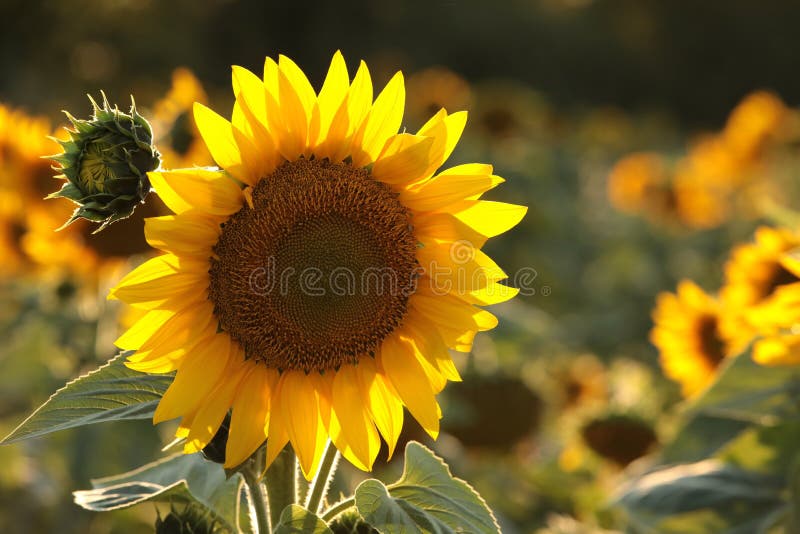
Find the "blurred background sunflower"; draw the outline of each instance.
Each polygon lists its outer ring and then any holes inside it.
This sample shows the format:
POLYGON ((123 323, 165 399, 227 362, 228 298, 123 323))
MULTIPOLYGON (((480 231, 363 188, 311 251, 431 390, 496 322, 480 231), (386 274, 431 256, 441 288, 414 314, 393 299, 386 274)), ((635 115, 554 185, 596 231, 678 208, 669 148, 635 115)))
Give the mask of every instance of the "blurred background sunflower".
MULTIPOLYGON (((91 111, 85 96, 105 90, 112 102, 124 106, 134 94, 139 111, 150 120, 165 169, 213 166, 191 112, 193 102, 230 110, 230 64, 260 72, 264 56, 288 55, 302 66, 315 89, 320 89, 333 51, 368 62, 376 88, 384 86, 398 68, 406 74, 407 94, 403 127, 415 132, 440 108, 469 111, 467 127, 449 165, 485 160, 508 182, 485 198, 530 206, 518 229, 485 247, 523 291, 513 300, 490 309, 501 320, 497 329, 477 337, 470 353, 457 362, 463 381, 442 392, 441 436, 434 444, 408 416, 397 447, 414 438, 436 448, 459 477, 469 480, 494 508, 505 533, 605 532, 620 523, 607 504, 621 477, 647 464, 675 434, 682 407, 715 381, 738 350, 755 342, 755 358, 770 365, 799 363, 797 236, 800 201, 800 79, 792 52, 799 44, 800 4, 788 1, 685 4, 628 0, 530 0, 511 2, 356 2, 308 6, 232 0, 158 2, 81 0, 41 3, 7 0, 2 3, 0 102, 0 312, 0 428, 9 431, 65 381, 111 357, 115 338, 142 315, 104 298, 124 273, 153 255, 144 238, 144 218, 169 213, 154 194, 127 219, 93 235, 95 227, 81 220, 56 233, 75 207, 65 200, 42 200, 61 185, 45 156, 59 152, 66 109, 83 118, 91 111)), ((109 516, 90 514, 73 505, 70 490, 89 486, 89 479, 130 469, 157 457, 176 427, 154 428, 145 422, 94 426, 0 449, 0 532, 140 532, 156 524, 156 508, 146 506, 109 516)), ((336 487, 353 488, 365 475, 347 466, 337 474, 336 487)), ((377 463, 376 471, 397 471, 400 465, 377 463)))

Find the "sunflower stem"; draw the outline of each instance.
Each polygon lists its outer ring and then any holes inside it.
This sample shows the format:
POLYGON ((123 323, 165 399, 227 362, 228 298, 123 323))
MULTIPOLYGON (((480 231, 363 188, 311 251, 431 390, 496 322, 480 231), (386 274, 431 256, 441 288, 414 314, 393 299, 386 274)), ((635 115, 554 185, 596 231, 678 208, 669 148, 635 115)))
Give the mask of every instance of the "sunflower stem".
POLYGON ((337 516, 343 512, 355 506, 355 497, 351 497, 337 503, 333 505, 329 508, 320 516, 325 522, 329 522, 337 516))
POLYGON ((278 525, 282 511, 288 506, 296 502, 295 475, 296 459, 292 449, 286 446, 279 454, 267 470, 264 476, 269 504, 269 510, 272 525, 278 525))
POLYGON ((269 507, 267 496, 264 486, 260 480, 261 468, 258 464, 264 464, 261 452, 258 459, 262 459, 261 463, 257 461, 241 471, 245 483, 248 489, 250 505, 255 514, 257 534, 269 534, 271 530, 269 507))
POLYGON ((339 452, 329 439, 324 453, 319 470, 310 487, 305 505, 305 508, 315 514, 319 512, 323 501, 336 470, 339 456, 339 452))

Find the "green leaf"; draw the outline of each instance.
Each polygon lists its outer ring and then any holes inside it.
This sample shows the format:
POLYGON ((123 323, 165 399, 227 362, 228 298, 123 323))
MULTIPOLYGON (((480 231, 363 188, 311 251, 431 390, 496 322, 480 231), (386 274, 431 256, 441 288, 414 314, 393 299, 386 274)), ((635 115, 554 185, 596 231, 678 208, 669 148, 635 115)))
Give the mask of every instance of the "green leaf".
POLYGON ((377 480, 371 479, 360 484, 355 493, 356 507, 366 522, 384 534, 453 534, 460 533, 481 534, 496 534, 500 530, 493 515, 481 497, 465 482, 452 476, 446 464, 428 449, 416 442, 409 442, 405 452, 405 466, 403 476, 395 483, 387 487, 377 480))
POLYGON ((662 468, 633 479, 624 487, 615 501, 626 513, 632 532, 689 533, 716 532, 730 534, 747 534, 768 531, 785 512, 784 483, 781 477, 775 477, 744 470, 715 460, 708 460, 701 462, 662 468))
POLYGON ((292 504, 283 509, 278 523, 274 529, 273 534, 333 534, 324 521, 313 513, 300 506, 292 504))
POLYGON ((125 508, 144 502, 179 502, 204 506, 225 528, 233 532, 239 532, 239 519, 242 514, 241 503, 241 486, 243 482, 239 474, 228 479, 221 465, 206 460, 198 453, 189 455, 177 454, 143 466, 130 472, 101 479, 92 480, 93 489, 73 492, 75 503, 90 511, 107 511, 125 508))
POLYGON ((788 420, 800 420, 800 367, 769 367, 759 365, 753 361, 749 353, 744 353, 726 363, 712 387, 689 406, 684 416, 686 422, 677 434, 676 439, 664 449, 662 456, 664 463, 686 463, 698 461, 713 455, 741 433, 752 428, 776 425, 788 420))
POLYGON ((121 353, 99 368, 70 382, 55 393, 29 417, 0 442, 0 444, 7 444, 57 431, 95 423, 120 420, 146 419, 152 417, 157 404, 172 380, 172 375, 155 375, 138 372, 127 368, 124 362, 129 353, 121 353))

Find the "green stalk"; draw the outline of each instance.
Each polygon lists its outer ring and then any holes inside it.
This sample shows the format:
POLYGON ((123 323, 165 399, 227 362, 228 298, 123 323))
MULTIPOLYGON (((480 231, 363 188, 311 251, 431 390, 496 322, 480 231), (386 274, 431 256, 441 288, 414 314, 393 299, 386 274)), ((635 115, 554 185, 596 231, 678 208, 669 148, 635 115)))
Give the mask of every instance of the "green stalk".
POLYGON ((286 446, 278 455, 264 476, 269 504, 270 517, 272 525, 278 525, 282 511, 288 506, 296 502, 295 475, 295 469, 296 459, 292 449, 286 446))
POLYGON ((323 500, 327 491, 336 469, 336 464, 338 463, 339 453, 335 446, 329 440, 326 447, 319 470, 310 487, 305 505, 305 508, 315 514, 319 512, 323 500))
MULTIPOLYGON (((270 534, 271 530, 269 507, 267 497, 264 486, 260 481, 260 475, 261 469, 258 462, 255 462, 240 471, 248 488, 251 508, 255 512, 256 522, 256 534, 270 534)), ((264 453, 258 453, 257 458, 262 459, 264 453)))
POLYGON ((320 516, 326 523, 328 523, 341 513, 355 506, 355 497, 351 497, 333 505, 320 516))

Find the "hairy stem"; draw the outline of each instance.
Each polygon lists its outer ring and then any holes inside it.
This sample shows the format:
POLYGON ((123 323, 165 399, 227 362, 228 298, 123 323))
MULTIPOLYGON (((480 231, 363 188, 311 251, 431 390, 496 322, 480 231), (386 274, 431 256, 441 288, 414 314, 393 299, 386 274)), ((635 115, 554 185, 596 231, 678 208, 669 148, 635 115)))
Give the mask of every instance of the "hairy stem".
POLYGON ((269 508, 266 491, 260 480, 260 467, 257 465, 251 465, 241 471, 245 483, 248 489, 250 506, 254 513, 256 521, 256 534, 269 534, 271 531, 269 508))
POLYGON ((320 516, 325 522, 329 522, 341 513, 355 506, 355 497, 351 497, 333 505, 328 509, 320 516))
POLYGON ((329 485, 335 473, 337 462, 338 464, 339 453, 335 446, 329 441, 328 441, 319 470, 310 487, 305 505, 305 508, 315 514, 319 512, 321 506, 329 485))

